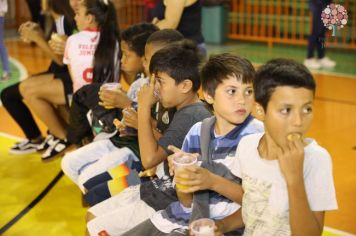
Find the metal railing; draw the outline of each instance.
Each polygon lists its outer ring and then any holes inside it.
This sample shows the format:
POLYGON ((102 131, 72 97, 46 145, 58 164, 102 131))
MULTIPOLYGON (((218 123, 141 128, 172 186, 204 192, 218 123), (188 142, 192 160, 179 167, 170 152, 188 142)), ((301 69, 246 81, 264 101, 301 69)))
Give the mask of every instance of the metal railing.
MULTIPOLYGON (((311 16, 309 9, 308 0, 230 0, 230 4, 228 34, 228 38, 252 41, 266 42, 270 46, 274 43, 281 43, 297 45, 303 45, 307 44, 307 40, 311 30, 311 16)), ((356 1, 352 0, 337 1, 347 9, 349 18, 346 27, 338 31, 336 36, 331 36, 331 32, 327 32, 326 43, 329 47, 345 48, 350 49, 356 49, 356 1)))
MULTIPOLYGON (((308 0, 230 0, 228 18, 228 39, 234 39, 261 42, 266 42, 270 47, 275 43, 281 43, 295 45, 306 45, 308 37, 311 31, 311 15, 309 9, 308 0)), ((326 41, 326 45, 330 47, 350 49, 356 49, 356 0, 340 0, 336 3, 343 5, 348 12, 348 24, 342 29, 337 31, 336 36, 332 36, 330 31, 327 32, 326 41)), ((133 24, 146 21, 144 0, 113 0, 116 7, 120 28, 123 29, 133 24)), ((17 24, 24 18, 20 15, 22 11, 16 8, 16 19, 17 24)), ((24 0, 16 0, 17 4, 24 0)))

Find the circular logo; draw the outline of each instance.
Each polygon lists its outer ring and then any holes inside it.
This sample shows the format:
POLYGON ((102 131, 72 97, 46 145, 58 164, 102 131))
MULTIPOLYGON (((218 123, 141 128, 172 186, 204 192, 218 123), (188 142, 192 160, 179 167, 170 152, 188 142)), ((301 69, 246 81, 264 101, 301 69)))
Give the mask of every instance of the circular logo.
POLYGON ((337 4, 330 4, 322 11, 321 15, 321 19, 325 27, 333 31, 332 35, 335 36, 335 33, 336 29, 340 29, 344 27, 347 23, 348 17, 346 9, 341 5, 337 4))

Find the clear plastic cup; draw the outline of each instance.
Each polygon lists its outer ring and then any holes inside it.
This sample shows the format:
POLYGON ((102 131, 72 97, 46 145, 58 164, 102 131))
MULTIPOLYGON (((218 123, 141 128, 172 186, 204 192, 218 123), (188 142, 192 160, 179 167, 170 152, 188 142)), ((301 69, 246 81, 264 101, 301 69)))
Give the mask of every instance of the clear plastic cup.
MULTIPOLYGON (((185 171, 184 170, 184 168, 196 165, 197 161, 197 157, 192 155, 186 155, 182 156, 174 156, 172 160, 175 168, 175 172, 185 171)), ((176 182, 176 187, 178 190, 181 189, 186 189, 189 187, 181 184, 177 184, 176 182)), ((177 180, 177 177, 174 178, 177 180)))
POLYGON ((121 84, 117 82, 111 82, 109 83, 104 83, 101 87, 101 89, 106 90, 117 90, 121 88, 121 84))
POLYGON ((214 236, 214 234, 215 222, 212 220, 208 218, 201 218, 203 219, 199 219, 192 222, 191 228, 191 232, 196 236, 214 236))
MULTIPOLYGON (((111 82, 109 83, 104 83, 103 86, 102 84, 100 89, 103 90, 116 90, 121 89, 121 84, 117 82, 111 82)), ((109 106, 103 106, 107 109, 112 109, 115 107, 109 106)))

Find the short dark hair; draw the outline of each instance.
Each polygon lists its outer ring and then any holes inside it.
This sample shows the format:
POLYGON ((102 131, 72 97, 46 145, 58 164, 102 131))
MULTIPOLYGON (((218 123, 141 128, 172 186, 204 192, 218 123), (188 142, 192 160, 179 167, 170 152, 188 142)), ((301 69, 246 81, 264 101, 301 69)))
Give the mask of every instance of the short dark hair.
POLYGON ((250 61, 244 58, 228 53, 221 54, 210 56, 209 60, 204 64, 201 70, 202 89, 210 95, 214 97, 216 88, 226 79, 230 76, 234 76, 241 79, 243 83, 253 83, 255 76, 255 70, 253 66, 250 61))
POLYGON ((291 59, 278 58, 269 61, 258 69, 256 77, 254 84, 255 100, 266 110, 270 98, 276 87, 283 86, 287 86, 297 88, 305 88, 311 90, 315 93, 316 85, 313 77, 309 70, 303 65, 291 59))
POLYGON ((192 81, 193 86, 192 89, 195 92, 199 90, 200 84, 199 66, 200 62, 200 58, 198 49, 195 43, 189 40, 185 39, 185 40, 171 44, 170 45, 159 50, 154 54, 150 62, 149 70, 151 74, 160 72, 166 73, 175 80, 177 84, 187 79, 192 81))
POLYGON ((127 43, 130 49, 131 50, 135 52, 141 58, 144 54, 145 45, 147 41, 151 34, 159 30, 158 27, 150 23, 139 23, 141 24, 136 24, 131 26, 123 31, 122 31, 121 35, 121 39, 127 43))
POLYGON ((163 29, 161 30, 160 30, 151 34, 146 43, 147 44, 159 44, 163 46, 168 45, 174 42, 180 41, 184 39, 184 37, 181 33, 176 30, 172 29, 163 29))

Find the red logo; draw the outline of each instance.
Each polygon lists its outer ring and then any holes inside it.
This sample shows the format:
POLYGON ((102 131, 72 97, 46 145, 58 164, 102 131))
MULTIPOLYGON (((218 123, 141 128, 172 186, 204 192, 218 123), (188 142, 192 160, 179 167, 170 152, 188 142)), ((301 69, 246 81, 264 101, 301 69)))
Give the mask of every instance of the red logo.
POLYGON ((91 83, 93 79, 93 68, 88 68, 84 70, 82 76, 84 81, 88 83, 91 83))

